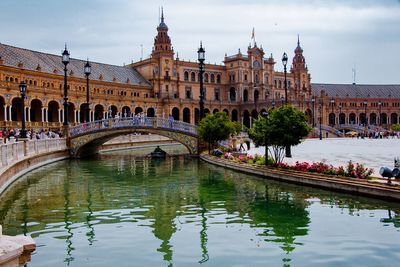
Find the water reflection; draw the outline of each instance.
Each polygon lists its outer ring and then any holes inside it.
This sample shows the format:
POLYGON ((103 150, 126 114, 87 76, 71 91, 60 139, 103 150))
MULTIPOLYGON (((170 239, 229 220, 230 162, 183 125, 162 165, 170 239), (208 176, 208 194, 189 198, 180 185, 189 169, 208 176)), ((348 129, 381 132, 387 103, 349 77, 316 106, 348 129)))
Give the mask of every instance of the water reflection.
POLYGON ((130 155, 115 155, 107 154, 91 160, 63 162, 44 167, 30 174, 0 198, 0 221, 7 234, 28 233, 38 240, 40 246, 33 258, 32 266, 74 265, 79 266, 86 265, 109 266, 107 253, 122 253, 120 260, 145 265, 160 265, 158 255, 167 266, 180 265, 207 264, 216 266, 238 264, 255 266, 264 263, 283 266, 298 265, 296 249, 306 246, 312 221, 309 207, 318 204, 325 208, 342 210, 349 215, 357 216, 361 210, 374 210, 386 208, 388 215, 381 220, 382 224, 399 227, 399 207, 389 203, 354 197, 275 182, 261 180, 238 173, 211 166, 190 158, 177 157, 159 161, 146 158, 137 158, 130 155), (56 240, 64 240, 64 256, 59 255, 62 245, 56 240), (128 253, 130 249, 143 253, 128 253), (111 251, 104 253, 104 247, 111 251))

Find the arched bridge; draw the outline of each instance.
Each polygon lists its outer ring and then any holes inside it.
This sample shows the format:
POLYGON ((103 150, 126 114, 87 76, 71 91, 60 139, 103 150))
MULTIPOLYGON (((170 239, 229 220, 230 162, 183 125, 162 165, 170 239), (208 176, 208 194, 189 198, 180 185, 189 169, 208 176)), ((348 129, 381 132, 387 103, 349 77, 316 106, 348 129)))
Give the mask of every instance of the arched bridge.
POLYGON ((70 151, 72 157, 79 157, 96 153, 101 145, 114 137, 135 132, 158 134, 172 139, 184 145, 188 149, 190 154, 198 155, 198 142, 197 127, 188 123, 177 121, 170 121, 170 119, 150 117, 127 117, 125 118, 113 118, 84 123, 68 129, 68 135, 70 151))

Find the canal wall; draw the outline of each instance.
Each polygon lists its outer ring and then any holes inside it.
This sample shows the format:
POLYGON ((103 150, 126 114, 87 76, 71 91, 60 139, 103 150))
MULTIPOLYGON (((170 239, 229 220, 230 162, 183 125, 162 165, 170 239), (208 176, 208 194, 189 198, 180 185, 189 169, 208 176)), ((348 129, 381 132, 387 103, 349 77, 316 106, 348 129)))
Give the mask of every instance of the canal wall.
POLYGON ((200 155, 200 157, 205 162, 226 168, 246 173, 247 174, 253 174, 264 178, 293 183, 348 193, 367 196, 382 199, 396 201, 400 201, 400 186, 386 184, 386 182, 382 180, 364 180, 352 178, 327 175, 289 170, 285 170, 273 168, 242 163, 234 162, 230 160, 219 158, 205 154, 200 155))
POLYGON ((15 181, 21 176, 32 170, 50 163, 69 158, 69 151, 65 139, 43 139, 41 140, 32 140, 10 143, 0 145, 0 153, 1 157, 0 164, 0 195, 15 181))

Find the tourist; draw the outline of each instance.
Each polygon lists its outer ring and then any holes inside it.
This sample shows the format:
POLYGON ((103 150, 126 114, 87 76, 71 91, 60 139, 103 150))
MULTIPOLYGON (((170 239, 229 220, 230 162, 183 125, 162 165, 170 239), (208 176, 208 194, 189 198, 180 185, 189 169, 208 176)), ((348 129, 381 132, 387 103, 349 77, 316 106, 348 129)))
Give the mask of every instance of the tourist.
POLYGON ((172 128, 174 120, 173 116, 170 114, 168 120, 170 129, 171 128, 172 128))
POLYGON ((246 150, 244 146, 244 142, 243 137, 240 137, 240 144, 239 151, 246 150))

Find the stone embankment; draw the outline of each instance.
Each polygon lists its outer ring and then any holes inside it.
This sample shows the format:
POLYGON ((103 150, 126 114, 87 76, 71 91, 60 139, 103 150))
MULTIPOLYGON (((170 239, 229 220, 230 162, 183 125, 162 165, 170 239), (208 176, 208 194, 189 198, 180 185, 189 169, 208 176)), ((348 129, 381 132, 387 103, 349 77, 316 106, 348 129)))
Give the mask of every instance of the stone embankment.
MULTIPOLYGON (((49 163, 68 158, 69 154, 65 139, 44 139, 42 140, 29 140, 17 142, 11 142, 0 145, 0 195, 15 181, 24 174, 34 169, 49 163)), ((34 240, 28 236, 10 236, 2 235, 2 229, 0 225, 0 266, 21 266, 30 260, 30 256, 36 247, 34 240)))
POLYGON ((396 185, 388 185, 382 180, 365 180, 312 173, 278 169, 269 167, 253 165, 244 163, 240 163, 225 159, 219 158, 207 154, 203 154, 199 157, 206 162, 226 168, 242 172, 280 181, 293 183, 332 190, 382 199, 400 201, 400 186, 396 185))

